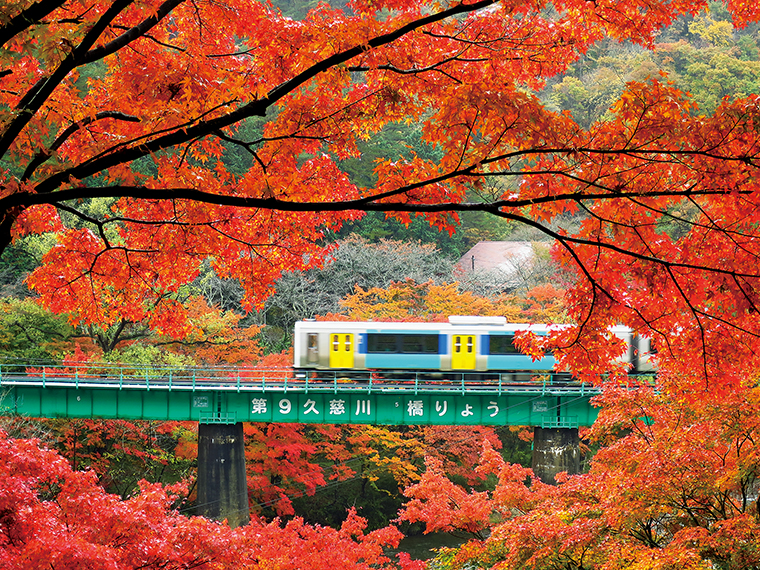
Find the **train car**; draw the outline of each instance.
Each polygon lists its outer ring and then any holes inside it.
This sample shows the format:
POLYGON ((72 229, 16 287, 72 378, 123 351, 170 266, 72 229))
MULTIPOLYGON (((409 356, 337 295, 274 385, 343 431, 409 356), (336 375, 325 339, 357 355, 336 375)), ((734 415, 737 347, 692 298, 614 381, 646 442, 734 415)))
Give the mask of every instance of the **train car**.
MULTIPOLYGON (((519 351, 513 343, 515 332, 529 330, 541 336, 564 325, 536 325, 508 323, 504 317, 451 316, 447 323, 304 321, 296 323, 294 342, 294 365, 295 369, 418 372, 499 372, 522 373, 551 372, 556 362, 550 354, 536 361, 519 351)), ((652 370, 648 356, 649 342, 633 334, 627 327, 614 327, 613 332, 628 343, 628 354, 622 358, 633 365, 634 373, 652 370)))

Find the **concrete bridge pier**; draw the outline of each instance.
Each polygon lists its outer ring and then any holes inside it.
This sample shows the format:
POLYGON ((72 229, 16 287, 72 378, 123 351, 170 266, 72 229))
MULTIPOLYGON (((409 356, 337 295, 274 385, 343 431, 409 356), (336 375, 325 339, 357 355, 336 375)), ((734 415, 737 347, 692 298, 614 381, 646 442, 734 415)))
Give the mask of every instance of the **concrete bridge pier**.
POLYGON ((556 484, 555 475, 563 470, 569 474, 579 474, 581 465, 580 456, 580 444, 578 428, 547 428, 535 427, 533 444, 532 467, 535 475, 543 482, 549 484, 556 484))
POLYGON ((198 434, 197 514, 215 520, 227 520, 230 527, 234 528, 248 524, 250 520, 246 473, 243 426, 241 422, 234 424, 210 424, 200 423, 198 434))

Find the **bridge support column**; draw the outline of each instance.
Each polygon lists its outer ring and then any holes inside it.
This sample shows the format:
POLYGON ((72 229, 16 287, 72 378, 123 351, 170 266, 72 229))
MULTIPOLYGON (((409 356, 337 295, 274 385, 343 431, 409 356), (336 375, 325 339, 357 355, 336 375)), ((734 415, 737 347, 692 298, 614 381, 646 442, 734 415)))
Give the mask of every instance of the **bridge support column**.
POLYGON ((549 484, 556 484, 555 475, 560 472, 564 471, 570 474, 580 473, 580 442, 577 428, 545 428, 535 427, 532 458, 532 468, 536 476, 543 482, 549 484))
POLYGON ((200 423, 198 437, 197 514, 216 520, 227 520, 230 527, 234 528, 248 524, 250 520, 246 475, 243 424, 239 423, 233 425, 200 423))

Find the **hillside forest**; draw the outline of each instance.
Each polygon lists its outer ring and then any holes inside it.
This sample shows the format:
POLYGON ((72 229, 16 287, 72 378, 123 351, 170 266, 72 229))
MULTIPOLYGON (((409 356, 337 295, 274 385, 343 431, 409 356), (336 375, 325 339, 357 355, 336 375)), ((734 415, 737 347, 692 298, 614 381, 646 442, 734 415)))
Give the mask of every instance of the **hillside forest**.
POLYGON ((445 321, 449 315, 505 316, 509 322, 573 324, 554 336, 521 338, 521 349, 535 358, 550 351, 578 379, 602 388, 597 423, 581 430, 583 473, 558 476, 556 485, 545 484, 531 473, 531 428, 244 424, 251 524, 237 528, 196 515, 198 427, 195 423, 0 416, 0 567, 11 569, 143 569, 652 570, 760 569, 760 311, 758 159, 760 144, 760 7, 744 2, 657 1, 585 2, 351 0, 347 1, 13 0, 0 8, 0 371, 89 362, 141 366, 287 368, 292 362, 292 330, 297 320, 445 321), (607 329, 614 324, 626 324, 658 346, 658 385, 635 384, 614 361, 623 349, 607 329), (459 258, 481 240, 529 243, 533 255, 509 272, 470 270, 459 258), (447 533, 452 540, 423 559, 404 552, 404 536, 447 533))

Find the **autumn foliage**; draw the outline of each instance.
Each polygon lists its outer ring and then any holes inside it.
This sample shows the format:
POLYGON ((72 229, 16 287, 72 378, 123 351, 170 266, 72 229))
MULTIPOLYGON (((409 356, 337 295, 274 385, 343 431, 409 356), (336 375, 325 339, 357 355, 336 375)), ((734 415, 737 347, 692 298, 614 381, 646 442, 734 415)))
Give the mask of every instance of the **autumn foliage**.
POLYGON ((545 570, 560 568, 604 569, 631 568, 672 569, 755 568, 760 562, 757 538, 760 527, 760 514, 757 509, 758 461, 758 389, 753 387, 727 399, 707 397, 697 404, 654 393, 653 389, 609 389, 602 398, 604 406, 592 436, 606 445, 594 456, 588 473, 564 478, 559 486, 548 486, 532 478, 531 470, 504 463, 491 449, 485 448, 479 470, 499 477, 493 492, 470 492, 452 484, 433 461, 420 482, 405 491, 410 498, 401 518, 425 522, 429 531, 459 529, 480 536, 459 549, 442 552, 438 558, 443 568, 529 568, 545 570))
MULTIPOLYGON (((258 347, 235 335, 235 317, 190 298, 185 289, 207 263, 219 278, 236 280, 245 288, 244 309, 259 308, 283 272, 322 266, 332 234, 364 211, 383 211, 406 223, 418 214, 443 231, 452 231, 461 211, 480 211, 532 227, 557 243, 552 255, 575 277, 564 298, 567 317, 577 325, 549 338, 524 340, 528 353, 554 350, 564 367, 600 384, 623 347, 604 331, 621 322, 653 340, 658 350, 658 392, 607 387, 595 436, 603 446, 587 472, 552 488, 530 480, 530 473, 486 449, 479 473, 499 479, 494 491, 472 493, 445 477, 445 458, 435 458, 409 493, 406 519, 491 535, 444 556, 451 568, 757 568, 757 379, 760 372, 759 95, 725 97, 706 113, 663 74, 631 81, 603 119, 583 127, 568 113, 551 110, 536 93, 604 39, 621 40, 652 49, 663 27, 708 8, 704 0, 597 2, 350 0, 345 10, 318 3, 301 21, 287 17, 269 2, 156 0, 21 0, 4 4, 0 23, 0 248, 33 234, 54 233, 56 242, 27 281, 45 307, 93 330, 105 353, 117 347, 105 333, 140 323, 183 352, 181 340, 209 347, 209 337, 230 339, 201 356, 230 362, 258 354, 258 347), (359 187, 342 168, 342 160, 360 157, 359 144, 402 123, 419 125, 420 139, 435 155, 381 156, 374 165, 371 183, 359 187), (554 224, 568 214, 578 216, 577 230, 554 224)), ((236 530, 171 511, 172 491, 148 484, 126 502, 104 493, 91 472, 73 472, 63 460, 32 442, 0 441, 0 562, 11 568, 77 568, 94 559, 111 568, 159 567, 342 568, 386 565, 379 546, 396 541, 394 530, 365 534, 353 513, 341 530, 275 523, 236 530)), ((345 309, 360 318, 436 319, 453 312, 517 315, 529 305, 532 321, 558 315, 553 291, 536 291, 530 299, 485 301, 455 291, 452 285, 401 283, 382 290, 357 290, 345 309)), ((286 491, 310 492, 325 481, 348 476, 342 450, 329 446, 329 429, 311 440, 269 427, 247 452, 259 460, 250 480, 273 483, 271 500, 287 509, 286 491), (316 452, 332 459, 330 468, 306 478, 316 452)), ((368 431, 354 435, 372 470, 380 465, 410 483, 418 473, 414 446, 387 432, 373 448, 368 431)), ((760 9, 749 1, 727 1, 736 27, 759 22, 760 9)), ((693 33, 709 34, 698 21, 693 33)))
POLYGON ((141 568, 158 570, 187 568, 264 570, 273 568, 292 569, 308 568, 323 569, 415 568, 414 562, 398 566, 385 556, 384 547, 397 545, 401 533, 390 527, 366 534, 364 520, 351 511, 340 529, 304 525, 302 520, 259 522, 234 530, 225 525, 202 518, 185 516, 172 507, 178 494, 185 493, 186 489, 144 483, 135 495, 126 500, 104 492, 93 471, 74 471, 66 460, 54 452, 41 448, 36 440, 12 440, 2 433, 0 437, 0 565, 8 570, 106 568, 115 570, 141 568))
POLYGON ((384 489, 378 491, 389 496, 399 496, 405 487, 419 481, 425 470, 426 457, 440 462, 442 473, 465 481, 469 484, 481 484, 485 478, 474 470, 479 461, 481 449, 485 443, 497 449, 502 445, 492 427, 448 426, 411 426, 402 430, 392 426, 273 424, 244 424, 246 459, 250 499, 254 512, 266 514, 294 515, 293 500, 313 496, 324 488, 359 479, 374 487, 383 478, 384 489))
MULTIPOLYGON (((57 242, 28 281, 48 308, 73 314, 78 323, 111 326, 123 319, 146 323, 162 333, 180 337, 189 326, 182 290, 208 261, 218 276, 238 280, 245 289, 244 308, 259 307, 282 272, 320 266, 325 254, 324 238, 366 210, 384 211, 405 222, 421 214, 433 225, 451 231, 461 211, 481 211, 533 227, 557 242, 556 258, 577 272, 577 284, 568 296, 570 317, 581 325, 575 337, 563 339, 569 368, 580 366, 571 353, 610 324, 623 322, 655 338, 675 367, 695 345, 702 348, 701 366, 684 370, 698 386, 738 382, 746 362, 755 367, 757 266, 756 177, 758 99, 755 95, 721 101, 711 115, 702 115, 695 102, 660 75, 629 84, 604 120, 583 129, 570 114, 551 111, 535 93, 606 37, 653 48, 658 32, 681 16, 693 16, 708 7, 702 0, 597 3, 575 0, 556 3, 484 0, 456 3, 352 0, 342 10, 320 3, 301 20, 290 18, 268 3, 246 0, 225 2, 58 0, 42 6, 27 0, 12 4, 0 27, 3 87, 0 91, 0 243, 33 233, 56 232, 57 242), (403 124, 420 125, 420 143, 434 149, 436 158, 383 156, 375 163, 371 184, 361 188, 349 179, 340 161, 361 156, 358 146, 386 128, 403 124), (578 231, 557 230, 551 223, 566 214, 585 214, 578 231), (741 367, 721 359, 728 346, 741 346, 741 367), (668 233, 673 224, 686 229, 668 233)), ((740 2, 727 2, 736 27, 758 20, 756 6, 740 2)))
POLYGON ((467 291, 460 291, 457 283, 435 284, 431 281, 420 283, 408 280, 404 282, 393 282, 387 288, 373 287, 365 290, 360 287, 341 301, 343 315, 325 315, 324 319, 354 320, 446 322, 449 315, 505 316, 509 322, 556 323, 564 322, 567 318, 564 307, 563 290, 549 284, 537 286, 523 295, 504 294, 493 300, 467 291))

